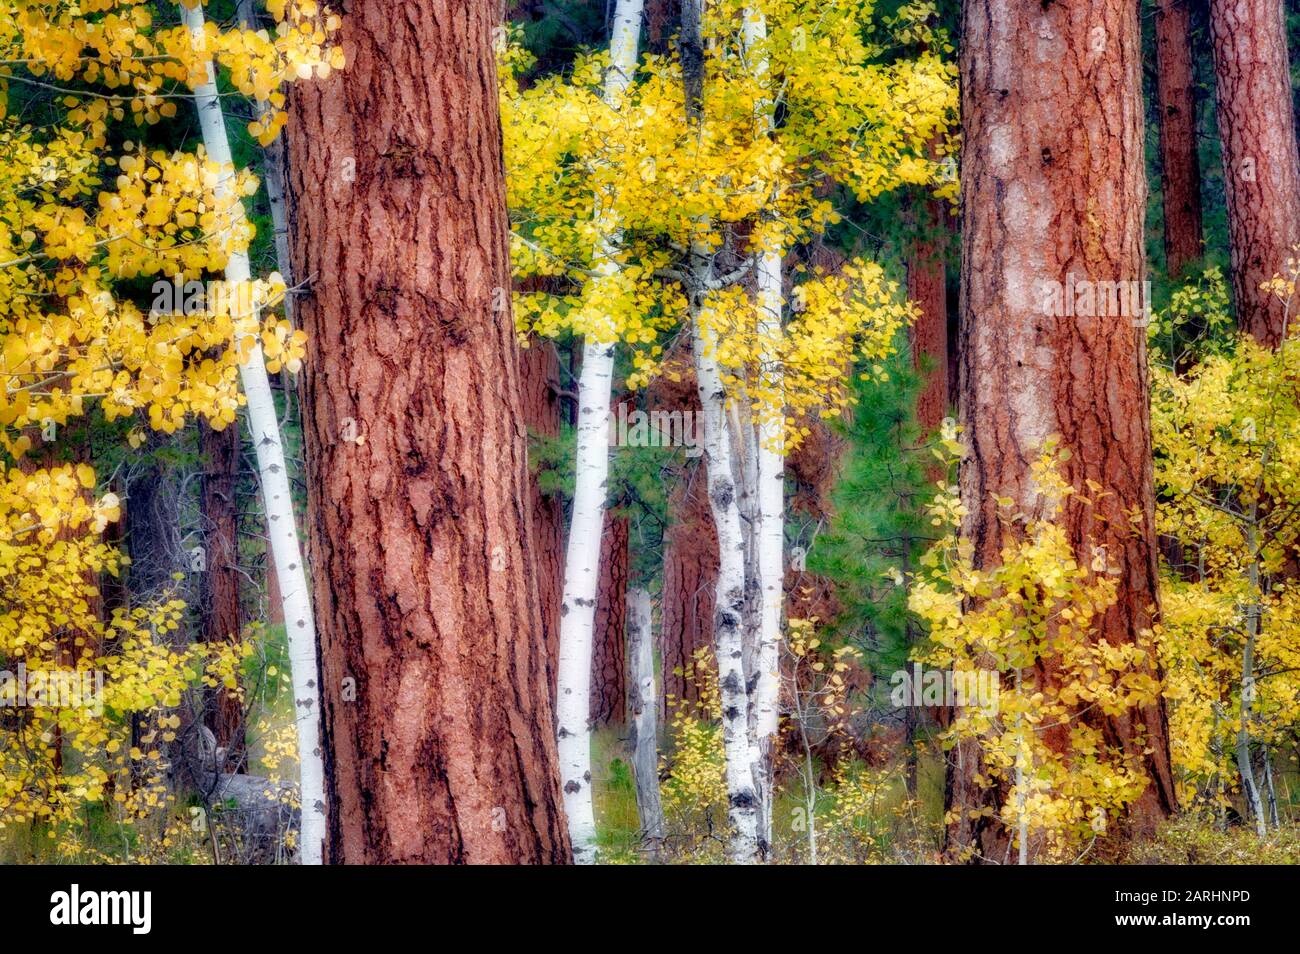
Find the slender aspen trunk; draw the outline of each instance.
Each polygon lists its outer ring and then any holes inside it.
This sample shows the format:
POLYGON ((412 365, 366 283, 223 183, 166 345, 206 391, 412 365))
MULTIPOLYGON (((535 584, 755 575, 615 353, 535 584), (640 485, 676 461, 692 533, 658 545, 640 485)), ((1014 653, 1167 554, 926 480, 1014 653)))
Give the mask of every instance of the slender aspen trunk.
MULTIPOLYGON (((764 853, 770 848, 773 785, 771 749, 777 732, 780 683, 781 618, 784 599, 785 420, 783 407, 759 421, 757 440, 757 486, 759 521, 757 566, 761 591, 755 695, 757 763, 755 769, 762 807, 762 840, 764 853)), ((755 275, 758 336, 761 341, 780 341, 784 300, 781 250, 763 249, 757 256, 755 275)), ((766 48, 767 32, 766 19, 760 8, 745 10, 744 39, 747 50, 755 54, 751 67, 760 84, 767 85, 770 81, 766 48)), ((760 360, 764 391, 779 394, 783 387, 783 371, 778 354, 766 354, 760 360)), ((768 98, 755 103, 756 125, 760 136, 769 137, 774 129, 773 101, 768 98)))
POLYGON ((1254 652, 1260 629, 1261 602, 1260 556, 1258 550, 1258 500, 1251 507, 1249 522, 1246 529, 1247 544, 1252 556, 1248 571, 1248 580, 1252 602, 1247 608, 1247 628, 1242 657, 1242 670, 1239 688, 1239 718, 1235 753, 1244 796, 1255 823, 1257 833, 1262 839, 1267 833, 1267 822, 1250 755, 1251 740, 1250 727, 1256 684, 1254 668, 1254 652))
MULTIPOLYGON (((732 446, 725 391, 712 343, 701 326, 697 301, 692 308, 693 348, 702 417, 709 500, 718 537, 719 567, 713 623, 721 700, 730 837, 727 856, 734 863, 754 863, 759 856, 759 808, 753 769, 753 756, 749 726, 749 696, 744 668, 745 549, 737 491, 733 475, 732 446)), ((710 268, 707 250, 696 249, 692 255, 697 288, 707 287, 710 268)))
POLYGON ((509 231, 492 35, 500 20, 491 4, 370 0, 343 13, 339 35, 348 67, 325 80, 292 86, 288 132, 296 273, 314 278, 297 311, 309 339, 304 381, 304 430, 323 669, 324 726, 329 752, 329 860, 342 863, 564 863, 571 858, 563 812, 536 573, 517 340, 510 307, 509 231))
MULTIPOLYGON (((564 594, 562 599, 557 694, 557 735, 565 809, 576 863, 595 862, 595 821, 591 790, 590 716, 590 687, 596 603, 600 566, 600 542, 604 527, 608 474, 608 435, 615 353, 614 342, 588 339, 584 344, 579 386, 575 491, 566 557, 564 594)), ((605 75, 604 101, 612 108, 617 108, 635 72, 644 0, 618 0, 612 27, 609 67, 605 75)), ((605 201, 597 195, 595 213, 600 234, 594 269, 599 276, 610 277, 618 271, 619 226, 603 208, 605 201)))
MULTIPOLYGON (((729 827, 727 853, 732 863, 751 864, 759 860, 759 799, 754 776, 755 748, 750 727, 750 689, 745 667, 746 543, 741 521, 740 494, 735 475, 740 474, 721 370, 716 357, 716 343, 702 322, 703 298, 714 283, 713 248, 695 238, 689 251, 690 319, 693 356, 700 407, 709 501, 718 538, 719 568, 713 619, 713 630, 722 720, 729 827)), ((704 0, 684 0, 679 43, 687 123, 696 128, 703 122, 705 70, 703 27, 704 0)), ((700 234, 707 233, 708 221, 699 221, 695 227, 700 234)))
MULTIPOLYGON (((1140 77, 1141 47, 1136 6, 1123 0, 1065 0, 1044 6, 1003 0, 971 0, 963 7, 960 63, 964 141, 962 162, 963 246, 961 285, 961 414, 969 449, 960 471, 961 498, 968 511, 962 533, 971 539, 976 567, 996 566, 1009 527, 998 515, 997 495, 1009 497, 1028 515, 1040 505, 1029 467, 1050 435, 1058 434, 1071 456, 1060 463, 1063 476, 1075 487, 1099 486, 1091 507, 1071 498, 1060 520, 1083 566, 1102 556, 1117 585, 1115 603, 1095 624, 1094 637, 1114 645, 1136 643, 1159 617, 1145 326, 1138 315, 1049 314, 1044 288, 1080 280, 1141 283, 1144 279, 1144 127, 1140 77)), ((1147 788, 1112 828, 1106 845, 1150 833, 1176 806, 1164 703, 1159 701, 1112 716, 1090 711, 1079 715, 1144 769, 1147 788)), ((1010 835, 997 812, 1005 795, 979 786, 980 758, 960 745, 950 760, 948 850, 997 861, 1007 856, 1010 835)))
MULTIPOLYGON (((300 847, 302 864, 321 864, 325 830, 324 768, 320 741, 320 716, 316 636, 304 562, 295 523, 289 476, 276 412, 258 335, 252 328, 245 332, 251 345, 249 355, 240 370, 248 420, 257 457, 271 546, 284 608, 295 713, 300 771, 301 826, 300 847)), ((202 135, 209 158, 226 170, 215 186, 218 196, 228 193, 234 169, 212 65, 209 60, 206 81, 194 90, 202 135)), ((225 272, 226 281, 237 287, 251 279, 247 254, 231 254, 225 272)), ((182 18, 197 46, 204 44, 202 5, 190 9, 181 5, 182 18)))
POLYGON ((629 623, 627 632, 628 702, 630 737, 638 810, 642 838, 651 859, 657 858, 665 836, 658 772, 657 721, 658 700, 654 673, 651 596, 642 586, 630 590, 628 596, 629 623))
POLYGON ((1157 0, 1155 15, 1156 77, 1159 118, 1162 192, 1164 215, 1164 243, 1167 271, 1172 276, 1179 275, 1188 263, 1201 257, 1202 224, 1201 183, 1198 152, 1195 91, 1191 34, 1191 0, 1157 0))
POLYGON ((1210 0, 1210 22, 1216 79, 1217 112, 1222 149, 1232 271, 1232 282, 1239 327, 1266 345, 1276 346, 1283 336, 1287 316, 1284 303, 1260 284, 1286 271, 1288 259, 1297 257, 1293 247, 1300 242, 1300 167, 1291 94, 1285 22, 1282 0, 1210 0))

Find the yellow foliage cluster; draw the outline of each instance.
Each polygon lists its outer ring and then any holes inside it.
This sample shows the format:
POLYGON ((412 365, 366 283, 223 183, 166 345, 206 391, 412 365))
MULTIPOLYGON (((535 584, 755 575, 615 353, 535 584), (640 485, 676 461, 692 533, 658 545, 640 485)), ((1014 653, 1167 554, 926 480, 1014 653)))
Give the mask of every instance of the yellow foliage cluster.
POLYGON ((108 522, 117 519, 120 505, 112 493, 95 500, 87 495, 95 480, 90 467, 69 465, 26 473, 14 469, 0 483, 0 696, 0 827, 37 820, 55 827, 76 819, 84 802, 115 801, 125 813, 144 813, 166 801, 164 746, 175 740, 180 717, 162 715, 153 730, 132 742, 131 714, 155 712, 179 706, 182 691, 193 685, 234 687, 241 651, 226 644, 174 647, 169 636, 179 628, 184 605, 177 601, 131 609, 116 608, 106 620, 98 607, 100 577, 118 575, 123 558, 99 538, 108 522), (36 698, 36 686, 57 684, 70 688, 36 698))
POLYGON ((342 48, 328 46, 329 38, 340 27, 340 19, 314 0, 271 0, 266 7, 276 21, 276 31, 225 29, 208 22, 203 42, 196 44, 184 25, 159 23, 150 0, 3 0, 0 9, 0 60, 21 65, 31 78, 0 74, 0 91, 6 79, 67 93, 74 99, 95 97, 108 106, 114 119, 125 120, 128 108, 135 120, 151 123, 176 115, 181 86, 195 87, 205 80, 208 61, 214 60, 228 71, 229 81, 239 93, 273 108, 248 128, 264 145, 274 139, 284 122, 282 84, 298 79, 323 78, 344 65, 342 48), (80 84, 103 88, 104 92, 83 93, 80 84))
POLYGON ((668 698, 669 715, 665 750, 662 758, 661 802, 670 835, 671 846, 685 858, 699 863, 722 862, 721 843, 715 836, 727 830, 727 797, 725 779, 725 756, 721 723, 721 702, 713 654, 708 648, 699 648, 694 654, 685 678, 696 686, 698 698, 695 703, 668 698))
MULTIPOLYGON (((142 415, 157 430, 174 431, 198 415, 220 429, 237 420, 237 369, 257 334, 266 348, 269 369, 298 368, 304 341, 283 319, 261 317, 286 291, 278 275, 233 290, 213 281, 199 307, 156 307, 149 282, 196 282, 225 268, 232 254, 246 252, 255 232, 240 203, 258 188, 254 176, 215 165, 203 151, 167 151, 139 144, 154 137, 148 128, 193 107, 189 89, 205 81, 213 59, 234 91, 266 105, 248 131, 267 143, 283 124, 283 82, 328 74, 343 65, 342 50, 327 45, 340 20, 313 0, 271 0, 275 31, 230 30, 208 22, 199 41, 181 24, 178 8, 135 0, 0 0, 0 353, 4 386, 0 396, 0 448, 14 462, 96 404, 106 419, 142 415), (228 197, 219 198, 214 188, 222 178, 233 184, 228 197)), ((14 466, 0 480, 0 673, 0 690, 13 697, 0 708, 0 825, 42 822, 54 839, 92 802, 123 820, 146 817, 171 803, 165 779, 180 720, 173 711, 187 687, 236 689, 241 649, 187 644, 177 636, 185 608, 179 601, 105 610, 97 590, 102 578, 119 574, 124 559, 101 536, 121 507, 113 493, 92 498, 97 479, 91 466, 14 466), (40 681, 85 676, 103 684, 91 705, 19 697, 19 672, 40 681)))
POLYGON ((843 193, 865 202, 910 183, 950 196, 954 184, 931 154, 951 150, 946 138, 957 108, 954 68, 940 57, 950 49, 927 25, 932 5, 913 3, 889 21, 878 20, 870 0, 826 4, 811 0, 709 3, 705 18, 705 88, 701 123, 687 123, 681 65, 674 56, 645 56, 622 101, 607 105, 600 90, 607 56, 583 56, 567 73, 531 78, 531 57, 512 42, 502 52, 502 101, 515 272, 527 289, 515 297, 520 330, 547 336, 570 333, 631 346, 634 370, 627 383, 637 388, 657 372, 665 336, 679 327, 686 310, 688 249, 704 247, 717 256, 720 273, 740 273, 704 293, 701 300, 733 397, 747 396, 760 419, 790 418, 789 439, 796 443, 810 414, 837 415, 849 400, 837 383, 855 359, 878 365, 911 315, 877 265, 856 259, 833 273, 813 272, 802 276, 786 334, 758 332, 758 308, 741 269, 721 264, 816 241, 841 217, 832 196, 843 193), (743 42, 745 9, 760 9, 767 22, 767 40, 747 49, 743 42), (781 117, 771 135, 755 116, 758 105, 773 101, 781 117), (928 51, 897 57, 903 43, 930 41, 928 51), (759 56, 769 62, 766 74, 753 68, 759 56), (783 384, 767 374, 775 365, 783 372, 783 384))
MULTIPOLYGON (((1152 671, 1153 645, 1111 644, 1094 636, 1094 624, 1115 599, 1115 582, 1104 569, 1080 562, 1059 519, 1066 498, 1076 491, 1060 477, 1058 463, 1065 455, 1050 438, 1032 469, 1043 506, 1035 518, 1013 512, 1012 500, 999 500, 1008 532, 997 566, 976 568, 972 542, 958 533, 965 510, 953 486, 942 484, 929 513, 943 537, 925 554, 908 605, 929 627, 929 643, 916 657, 928 665, 961 673, 993 672, 1000 678, 996 706, 963 706, 945 735, 949 745, 966 738, 979 742, 983 772, 976 782, 1000 793, 999 816, 1012 833, 1021 828, 1053 857, 1065 857, 1080 844, 1104 832, 1109 821, 1140 795, 1147 783, 1143 769, 1080 714, 1091 710, 1113 716, 1156 700, 1160 687, 1152 671)), ((954 428, 948 427, 938 453, 949 466, 962 451, 954 428)))
MULTIPOLYGON (((1217 807, 1240 785, 1234 750, 1241 725, 1242 692, 1250 694, 1247 732, 1251 745, 1287 744, 1300 720, 1300 589, 1293 570, 1300 551, 1300 520, 1295 519, 1300 497, 1300 343, 1292 336, 1274 351, 1242 335, 1183 374, 1162 366, 1153 368, 1153 435, 1156 485, 1161 497, 1156 519, 1161 534, 1177 543, 1182 565, 1167 567, 1162 583, 1163 622, 1159 642, 1169 704, 1172 752, 1183 801, 1217 807), (1250 673, 1243 672, 1247 640, 1253 657, 1250 673)), ((1279 293, 1288 298, 1295 289, 1278 279, 1279 293)))

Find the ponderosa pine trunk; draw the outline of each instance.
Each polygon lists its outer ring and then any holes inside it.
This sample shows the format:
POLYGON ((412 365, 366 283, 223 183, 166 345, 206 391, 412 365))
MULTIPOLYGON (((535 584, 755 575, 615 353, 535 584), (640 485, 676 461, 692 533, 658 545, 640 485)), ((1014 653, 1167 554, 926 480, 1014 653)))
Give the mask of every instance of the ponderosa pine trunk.
POLYGON ((591 720, 593 727, 624 723, 626 710, 626 662, 627 590, 629 575, 629 519, 625 516, 615 516, 607 511, 605 528, 601 544, 601 566, 595 613, 591 679, 591 720))
POLYGON ((1156 83, 1159 117, 1162 192, 1164 215, 1164 243, 1167 272, 1173 276, 1179 275, 1187 264, 1201 257, 1202 223, 1195 87, 1191 31, 1191 0, 1157 0, 1155 15, 1156 83))
MULTIPOLYGON (((1068 0, 1044 6, 1004 0, 970 0, 963 9, 960 63, 964 144, 962 167, 963 241, 960 316, 960 406, 969 451, 961 469, 961 498, 969 512, 962 530, 972 540, 977 567, 996 564, 1007 526, 1000 520, 995 495, 1010 497, 1022 512, 1033 513, 1038 504, 1029 468, 1050 435, 1058 434, 1071 456, 1060 464, 1064 478, 1085 492, 1088 479, 1100 485, 1092 506, 1068 502, 1061 520, 1084 566, 1102 552, 1117 585, 1117 602, 1096 624, 1095 637, 1115 644, 1134 643, 1159 613, 1145 326, 1137 316, 1068 317, 1046 313, 1045 284, 1073 281, 1144 281, 1143 233, 1145 198, 1140 38, 1136 5, 1118 0, 1068 0)), ((1159 702, 1111 718, 1092 712, 1081 717, 1101 726, 1109 743, 1139 760, 1150 782, 1110 838, 1149 833, 1175 806, 1164 706, 1159 702)), ((949 809, 958 815, 946 831, 949 852, 973 849, 984 859, 1001 862, 1009 856, 1009 835, 996 812, 1001 799, 974 783, 981 766, 967 745, 950 757, 949 809), (970 814, 992 805, 992 816, 970 814)))
POLYGON ((1266 345, 1275 346, 1283 336, 1286 320, 1285 304, 1260 284, 1286 272, 1288 259, 1298 257, 1293 248, 1300 240, 1300 165, 1293 114, 1285 22, 1281 0, 1210 0, 1210 21, 1216 80, 1217 113, 1222 149, 1232 271, 1232 285, 1239 327, 1266 345))
POLYGON ((507 219, 493 40, 496 6, 436 0, 418 4, 377 1, 354 5, 340 26, 348 68, 325 81, 294 86, 290 100, 289 146, 296 274, 314 276, 298 312, 307 336, 305 438, 323 679, 331 861, 347 863, 563 863, 571 858, 562 805, 537 582, 517 344, 511 314, 507 219))
MULTIPOLYGON (((205 422, 200 422, 200 441, 203 464, 200 512, 204 523, 204 569, 202 573, 202 639, 210 643, 228 642, 238 644, 242 633, 242 614, 238 560, 238 509, 236 493, 240 453, 240 429, 238 421, 217 432, 205 422)), ((232 771, 245 770, 244 711, 242 703, 234 693, 221 688, 215 692, 208 722, 218 744, 226 749, 228 765, 232 771)))

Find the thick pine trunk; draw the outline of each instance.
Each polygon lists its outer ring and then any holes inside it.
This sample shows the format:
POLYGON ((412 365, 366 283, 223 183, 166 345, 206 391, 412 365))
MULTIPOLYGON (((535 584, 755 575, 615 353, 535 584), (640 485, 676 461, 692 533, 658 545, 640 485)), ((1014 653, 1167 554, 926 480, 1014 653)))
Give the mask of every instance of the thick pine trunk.
POLYGON ((1188 263, 1201 257, 1202 224, 1195 93, 1191 35, 1191 0, 1157 0, 1155 16, 1156 79, 1159 113, 1161 172, 1164 216, 1164 243, 1168 274, 1177 276, 1188 263))
POLYGON ((624 723, 626 707, 625 678, 626 674, 625 651, 627 616, 627 590, 629 575, 629 520, 625 517, 617 517, 607 513, 601 545, 601 566, 595 613, 591 681, 590 716, 593 727, 624 723))
MULTIPOLYGON (((200 429, 203 476, 200 507, 204 529, 205 568, 202 577, 202 637, 207 642, 239 642, 243 628, 238 561, 238 511, 236 493, 240 449, 239 426, 236 422, 218 432, 202 422, 200 429)), ((226 749, 231 771, 245 770, 244 721, 243 705, 232 692, 222 689, 216 692, 209 722, 218 744, 226 749)))
MULTIPOLYGON (((1143 219, 1146 198, 1137 6, 1118 0, 1027 5, 1007 0, 973 0, 964 7, 960 65, 965 146, 962 169, 963 237, 961 310, 961 413, 969 449, 961 470, 961 497, 969 512, 962 531, 972 539, 977 566, 996 564, 1005 530, 993 495, 1010 496, 1026 514, 1038 505, 1029 469, 1049 435, 1059 434, 1072 455, 1062 466, 1064 477, 1081 490, 1089 478, 1102 486, 1091 508, 1073 501, 1061 518, 1081 560, 1088 566, 1100 546, 1118 585, 1117 602, 1097 624, 1096 639, 1129 644, 1153 624, 1157 610, 1156 557, 1145 328, 1134 317, 1053 317, 1045 314, 1044 282, 1144 280, 1143 219)), ((1150 782, 1122 826, 1128 833, 1149 833, 1174 807, 1166 718, 1162 702, 1115 717, 1083 716, 1102 725, 1108 741, 1140 759, 1150 782)), ((996 797, 973 783, 980 766, 969 746, 961 746, 950 760, 950 809, 963 813, 947 830, 949 849, 973 847, 984 857, 999 862, 1007 856, 1008 833, 997 817, 969 817, 996 797)))
POLYGON ((1234 298, 1240 328, 1268 346, 1280 342, 1286 322, 1285 305, 1271 293, 1260 289, 1260 284, 1286 271, 1288 258, 1297 257, 1292 247, 1300 242, 1300 165, 1292 106, 1285 24, 1281 0, 1210 0, 1210 20, 1216 78, 1217 111, 1223 158, 1234 298))
POLYGON ((492 39, 498 16, 492 4, 388 2, 355 4, 340 28, 349 66, 325 82, 300 84, 291 91, 289 149, 295 210, 295 273, 315 277, 298 313, 310 340, 304 389, 313 554, 320 621, 329 811, 329 859, 347 863, 560 863, 570 858, 561 801, 536 573, 516 339, 509 306, 508 229, 492 39))

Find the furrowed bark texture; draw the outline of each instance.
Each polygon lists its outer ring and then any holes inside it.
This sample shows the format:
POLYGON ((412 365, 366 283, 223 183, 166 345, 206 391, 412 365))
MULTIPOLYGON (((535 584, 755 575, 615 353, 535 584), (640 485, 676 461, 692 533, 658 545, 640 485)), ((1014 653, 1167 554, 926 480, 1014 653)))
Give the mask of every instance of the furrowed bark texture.
MULTIPOLYGON (((1010 496, 1026 514, 1038 506, 1029 468, 1049 434, 1058 434, 1073 456, 1061 465, 1065 478, 1080 489, 1091 478, 1103 487, 1092 509, 1071 501, 1061 520, 1086 566, 1100 547, 1118 586, 1117 601, 1096 626, 1095 638, 1129 644, 1154 622, 1157 606, 1153 488, 1144 326, 1131 317, 1050 317, 1044 307, 1044 282, 1144 280, 1143 219, 1146 198, 1137 6, 1117 0, 1026 5, 1008 0, 973 0, 963 8, 961 71, 965 148, 962 171, 963 230, 960 401, 969 453, 961 469, 961 497, 969 512, 962 531, 973 539, 976 564, 989 567, 999 560, 1004 530, 992 495, 1010 496)), ((1093 713, 1083 717, 1102 725, 1108 744, 1140 758, 1151 781, 1122 826, 1130 833, 1147 833, 1175 807, 1163 703, 1109 718, 1093 713)), ((966 813, 997 797, 973 784, 979 761, 959 748, 950 763, 949 807, 964 813, 946 832, 949 849, 973 847, 986 859, 1001 861, 1007 855, 1008 833, 996 817, 971 819, 966 813)))
POLYGON ((1234 297, 1240 327, 1264 344, 1275 346, 1282 338, 1286 324, 1285 306, 1275 295, 1260 289, 1261 283, 1286 272, 1288 259, 1298 256, 1292 247, 1300 242, 1300 166, 1292 107, 1284 16, 1281 0, 1210 0, 1210 21, 1216 79, 1217 114, 1222 145, 1234 297))
POLYGON ((629 570, 629 520, 625 517, 616 517, 607 512, 601 547, 601 568, 594 623, 590 710, 593 727, 624 722, 626 709, 625 669, 625 649, 627 617, 627 590, 629 570))
MULTIPOLYGON (((535 545, 535 561, 542 618, 543 642, 546 648, 546 660, 548 695, 554 704, 564 566, 564 506, 561 496, 541 493, 536 475, 529 473, 535 545)), ((559 359, 555 344, 549 341, 533 341, 520 354, 520 372, 524 420, 529 431, 548 437, 555 437, 560 431, 559 359)))
POLYGON ((1164 242, 1168 273, 1178 275, 1187 263, 1201 257, 1202 215, 1196 120, 1196 107, 1191 35, 1191 0, 1158 0, 1155 13, 1156 83, 1159 112, 1161 169, 1164 216, 1164 242))
MULTIPOLYGON (((200 435, 203 469, 201 512, 204 523, 205 569, 202 576, 202 636, 205 642, 240 642, 242 629, 242 614, 238 560, 238 513, 236 493, 240 448, 240 429, 237 421, 219 432, 200 422, 200 435)), ((234 771, 242 770, 245 758, 243 704, 230 691, 217 690, 208 722, 219 745, 226 748, 228 763, 234 771)))
POLYGON ((371 2, 353 5, 340 30, 349 67, 326 81, 294 86, 290 112, 291 194, 295 195, 294 269, 315 279, 298 312, 310 340, 305 383, 307 453, 328 759, 329 859, 347 863, 562 863, 570 858, 560 794, 535 560, 516 340, 509 307, 508 229, 492 40, 495 6, 434 0, 426 3, 371 2))
POLYGON ((669 703, 696 705, 700 698, 698 680, 692 678, 694 655, 698 650, 711 647, 713 642, 712 620, 718 571, 718 543, 707 494, 707 479, 702 465, 696 465, 673 491, 669 499, 670 524, 665 534, 660 644, 665 719, 669 703))

